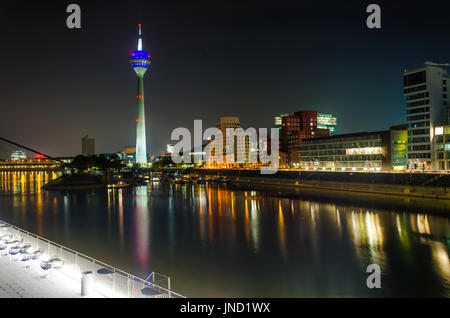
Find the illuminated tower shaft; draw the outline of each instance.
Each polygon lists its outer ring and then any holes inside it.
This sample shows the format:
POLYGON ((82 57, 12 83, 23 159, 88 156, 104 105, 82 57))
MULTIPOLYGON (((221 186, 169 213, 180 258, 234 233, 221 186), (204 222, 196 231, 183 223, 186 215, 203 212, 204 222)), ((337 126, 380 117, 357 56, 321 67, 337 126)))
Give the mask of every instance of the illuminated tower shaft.
POLYGON ((137 103, 138 109, 138 115, 136 121, 137 125, 136 146, 136 163, 141 164, 147 163, 146 139, 145 120, 144 90, 144 76, 151 62, 150 56, 147 51, 142 50, 142 43, 141 26, 139 23, 139 29, 138 48, 136 51, 132 51, 130 57, 130 63, 135 72, 138 77, 137 103))
POLYGON ((142 75, 137 72, 135 67, 135 70, 138 76, 138 89, 137 104, 138 108, 137 127, 136 150, 136 162, 141 164, 147 162, 146 153, 146 141, 145 120, 145 116, 144 93, 144 83, 143 78, 145 71, 142 75))

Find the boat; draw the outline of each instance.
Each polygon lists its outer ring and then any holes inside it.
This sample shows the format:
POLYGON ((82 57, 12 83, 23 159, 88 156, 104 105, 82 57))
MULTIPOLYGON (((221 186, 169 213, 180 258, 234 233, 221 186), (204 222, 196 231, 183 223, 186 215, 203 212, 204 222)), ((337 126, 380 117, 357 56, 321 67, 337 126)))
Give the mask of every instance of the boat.
POLYGON ((109 184, 108 183, 107 188, 111 189, 112 187, 112 189, 121 188, 126 188, 130 186, 128 183, 121 181, 115 184, 109 184))
POLYGON ((140 178, 135 178, 132 182, 131 184, 134 186, 143 186, 147 185, 147 181, 145 179, 138 177, 140 178))
POLYGON ((196 184, 204 184, 207 182, 205 180, 201 178, 197 178, 196 180, 196 184))
POLYGON ((230 181, 230 179, 229 178, 225 176, 221 176, 220 179, 220 181, 218 182, 226 183, 230 181))
POLYGON ((185 183, 185 180, 182 178, 178 177, 174 179, 174 183, 177 184, 181 184, 185 183))
POLYGON ((211 178, 211 182, 219 182, 220 181, 220 177, 219 176, 215 176, 211 178))
POLYGON ((212 177, 211 181, 213 182, 222 183, 226 183, 230 181, 228 177, 224 176, 214 176, 216 177, 212 177))

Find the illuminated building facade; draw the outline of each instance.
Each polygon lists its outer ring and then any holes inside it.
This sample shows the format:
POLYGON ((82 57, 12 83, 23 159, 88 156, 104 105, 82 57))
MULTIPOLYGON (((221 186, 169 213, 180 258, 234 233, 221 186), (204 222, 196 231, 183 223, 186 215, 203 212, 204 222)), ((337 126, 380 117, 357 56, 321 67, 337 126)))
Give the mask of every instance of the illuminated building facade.
POLYGON ((251 163, 251 154, 252 152, 257 154, 258 148, 258 141, 254 142, 253 143, 246 131, 234 133, 234 138, 233 145, 227 144, 227 139, 230 135, 227 131, 227 129, 234 129, 241 128, 239 118, 237 117, 228 116, 226 117, 221 117, 216 126, 222 133, 222 139, 217 139, 209 141, 209 145, 215 148, 211 153, 206 152, 206 158, 205 162, 207 167, 235 168, 240 167, 248 167, 251 163), (216 162, 217 157, 215 153, 215 149, 222 149, 222 162, 216 162), (243 162, 238 162, 240 158, 243 158, 243 162), (229 147, 233 147, 233 149, 229 149, 229 147))
POLYGON ((142 49, 142 43, 141 24, 139 24, 139 30, 137 50, 131 52, 129 61, 138 78, 137 87, 137 97, 138 115, 136 121, 137 126, 136 145, 136 164, 147 164, 146 138, 145 121, 144 91, 144 76, 151 63, 150 54, 142 49))
POLYGON ((275 128, 278 128, 279 130, 279 136, 281 136, 282 122, 283 124, 282 118, 289 115, 290 114, 281 114, 278 116, 274 117, 274 124, 275 128))
POLYGON ((126 146, 122 152, 120 152, 120 156, 122 160, 124 160, 126 164, 131 165, 136 162, 136 147, 134 146, 126 146))
MULTIPOLYGON (((393 170, 392 151, 391 137, 399 139, 404 138, 408 127, 404 124, 402 130, 400 126, 394 126, 389 130, 383 131, 354 133, 304 139, 301 144, 296 147, 293 167, 308 169, 337 170, 346 171, 344 170, 389 171, 393 170), (391 132, 395 129, 395 133, 391 132)), ((396 151, 396 161, 406 156, 406 147, 404 147, 404 154, 399 153, 402 147, 394 147, 396 151)))
POLYGON ((87 135, 81 139, 82 143, 82 155, 85 156, 91 156, 95 155, 95 138, 94 138, 87 135))
POLYGON ((331 114, 322 113, 318 113, 317 116, 317 127, 323 129, 327 129, 330 131, 330 135, 336 135, 337 133, 337 118, 335 117, 331 114))
POLYGON ((167 144, 166 147, 166 153, 171 154, 173 153, 174 149, 174 145, 172 144, 167 144))
POLYGON ((61 163, 51 159, 46 158, 42 158, 38 158, 24 159, 16 159, 6 160, 0 161, 0 171, 57 171, 61 170, 61 163))
POLYGON ((392 170, 406 170, 408 166, 408 151, 407 147, 408 135, 408 124, 401 124, 403 125, 397 125, 390 128, 391 150, 391 154, 392 170))
MULTIPOLYGON (((294 159, 294 152, 296 147, 301 144, 303 139, 324 136, 329 136, 329 130, 320 128, 317 125, 317 111, 305 110, 307 111, 298 111, 291 115, 282 116, 282 122, 280 138, 280 151, 286 154, 285 158, 287 158, 287 164, 290 165, 294 159)), ((284 161, 281 165, 285 165, 284 161)))
POLYGON ((440 125, 448 124, 450 116, 447 101, 447 82, 449 78, 446 70, 433 63, 427 62, 424 67, 412 70, 405 70, 403 75, 404 81, 404 94, 406 101, 406 108, 408 127, 408 170, 432 170, 439 169, 438 165, 434 157, 435 152, 433 140, 434 136, 434 127, 440 125))
POLYGON ((433 147, 435 151, 434 156, 436 164, 437 170, 446 170, 446 171, 450 170, 450 125, 445 125, 443 126, 436 126, 434 129, 434 140, 433 147))
POLYGON ((22 160, 26 160, 27 158, 27 156, 25 152, 21 150, 16 150, 11 153, 11 160, 13 161, 22 160))

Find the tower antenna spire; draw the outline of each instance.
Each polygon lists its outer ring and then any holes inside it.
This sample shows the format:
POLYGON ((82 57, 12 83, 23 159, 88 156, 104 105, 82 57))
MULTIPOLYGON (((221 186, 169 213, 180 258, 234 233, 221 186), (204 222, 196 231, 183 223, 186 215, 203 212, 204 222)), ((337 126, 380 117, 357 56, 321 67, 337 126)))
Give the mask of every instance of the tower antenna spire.
POLYGON ((142 51, 142 37, 141 28, 141 24, 137 25, 139 26, 138 41, 138 45, 137 49, 138 51, 142 51))

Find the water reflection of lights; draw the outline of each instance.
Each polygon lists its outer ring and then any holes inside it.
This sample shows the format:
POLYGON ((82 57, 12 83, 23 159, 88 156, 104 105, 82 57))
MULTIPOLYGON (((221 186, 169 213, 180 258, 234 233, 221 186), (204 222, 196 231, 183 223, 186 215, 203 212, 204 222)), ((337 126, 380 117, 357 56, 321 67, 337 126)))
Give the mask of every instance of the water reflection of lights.
POLYGON ((205 221, 206 223, 205 216, 205 206, 208 205, 206 208, 209 210, 209 206, 208 202, 210 202, 210 193, 208 190, 208 196, 207 198, 206 193, 203 193, 203 189, 199 187, 198 197, 199 195, 199 211, 198 215, 199 229, 200 240, 202 245, 206 245, 206 228, 205 221))
POLYGON ((215 199, 214 202, 211 198, 212 189, 209 189, 208 198, 208 237, 210 246, 214 246, 214 226, 213 221, 214 221, 213 217, 213 213, 212 208, 213 210, 213 204, 216 205, 215 202, 217 202, 215 199))
POLYGON ((41 188, 43 181, 43 173, 39 173, 37 174, 36 187, 36 215, 37 233, 38 235, 43 236, 43 206, 43 202, 41 192, 41 188))
POLYGON ((135 244, 134 255, 140 265, 144 268, 149 268, 149 252, 151 243, 149 235, 150 227, 150 223, 148 207, 148 198, 146 186, 142 186, 134 188, 135 194, 134 223, 135 233, 135 244))
POLYGON ((357 258, 360 260, 362 266, 366 263, 367 256, 370 260, 370 262, 375 263, 381 266, 385 265, 384 238, 379 213, 368 211, 360 211, 358 212, 352 211, 350 215, 350 224, 349 228, 351 232, 357 258), (366 252, 369 254, 366 256, 366 252))
POLYGON ((445 245, 441 242, 435 242, 431 246, 432 256, 437 273, 443 278, 443 285, 447 288, 447 293, 446 297, 450 297, 450 264, 448 251, 445 245))
POLYGON ((368 243, 371 247, 375 247, 382 246, 383 244, 383 233, 382 233, 380 224, 379 215, 372 212, 367 211, 365 215, 365 219, 367 232, 368 243))
POLYGON ((430 226, 428 220, 428 215, 418 214, 416 218, 417 218, 417 228, 419 233, 422 234, 430 234, 430 226))
POLYGON ((251 229, 253 248, 256 254, 257 253, 258 253, 260 248, 259 243, 259 235, 260 237, 259 230, 260 232, 259 225, 259 208, 256 200, 251 200, 251 229))
POLYGON ((338 227, 339 233, 340 234, 342 234, 342 230, 341 217, 339 210, 334 204, 333 207, 334 208, 336 212, 335 217, 336 215, 336 223, 338 227))
POLYGON ((175 224, 174 209, 173 202, 173 198, 169 196, 168 211, 168 222, 167 227, 168 225, 168 242, 169 250, 172 255, 174 251, 175 237, 175 232, 174 234, 175 228, 174 230, 175 224))
POLYGON ((282 255, 283 258, 286 262, 287 258, 287 251, 286 240, 285 225, 283 213, 282 209, 281 200, 279 200, 278 203, 278 231, 280 248, 282 255))
POLYGON ((123 248, 124 244, 124 233, 123 214, 123 189, 118 189, 118 205, 119 225, 119 239, 121 247, 123 248))
POLYGON ((409 232, 406 223, 405 215, 396 214, 396 227, 400 241, 405 249, 409 251, 411 247, 411 244, 409 232))
POLYGON ((250 228, 249 216, 248 201, 246 197, 244 205, 245 203, 244 214, 245 212, 244 219, 244 223, 245 235, 248 248, 249 247, 251 246, 250 243, 250 233, 251 229, 250 228))

